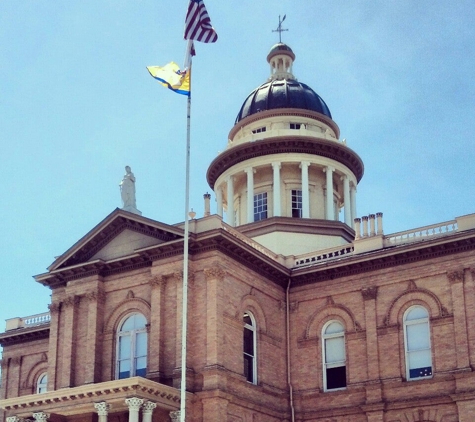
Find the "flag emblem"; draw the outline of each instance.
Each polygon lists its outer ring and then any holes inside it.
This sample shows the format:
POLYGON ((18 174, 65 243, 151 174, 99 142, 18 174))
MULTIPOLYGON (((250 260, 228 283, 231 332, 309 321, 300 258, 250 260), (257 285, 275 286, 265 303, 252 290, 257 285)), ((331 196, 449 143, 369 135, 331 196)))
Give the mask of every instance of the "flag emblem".
POLYGON ((177 93, 184 95, 190 95, 190 69, 181 71, 178 65, 174 62, 170 62, 164 66, 151 66, 147 67, 148 70, 152 77, 156 79, 164 86, 168 88, 177 93))
POLYGON ((184 39, 200 41, 206 43, 214 43, 218 39, 218 35, 212 26, 209 16, 203 1, 201 0, 190 0, 185 21, 184 39))

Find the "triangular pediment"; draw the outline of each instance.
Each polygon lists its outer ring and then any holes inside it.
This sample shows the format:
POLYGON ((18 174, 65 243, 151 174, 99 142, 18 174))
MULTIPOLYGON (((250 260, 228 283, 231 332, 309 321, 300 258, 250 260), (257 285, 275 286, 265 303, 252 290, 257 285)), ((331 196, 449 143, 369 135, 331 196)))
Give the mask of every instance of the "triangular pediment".
POLYGON ((143 248, 160 244, 166 241, 139 233, 129 229, 125 229, 95 254, 91 257, 89 261, 99 260, 108 261, 123 257, 129 256, 135 253, 136 250, 143 248))
POLYGON ((177 240, 183 238, 183 230, 179 228, 162 223, 118 209, 117 209, 101 222, 64 253, 55 260, 48 270, 50 272, 95 261, 109 261, 132 256, 141 249, 177 240))

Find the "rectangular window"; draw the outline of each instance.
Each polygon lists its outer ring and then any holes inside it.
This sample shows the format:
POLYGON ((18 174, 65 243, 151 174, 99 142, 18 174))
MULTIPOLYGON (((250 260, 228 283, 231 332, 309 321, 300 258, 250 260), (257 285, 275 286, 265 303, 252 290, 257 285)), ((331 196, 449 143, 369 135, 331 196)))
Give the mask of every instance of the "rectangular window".
POLYGON ((297 129, 297 130, 301 128, 301 123, 290 123, 290 129, 297 129))
POLYGON ((341 389, 346 388, 346 355, 344 329, 341 323, 337 321, 331 321, 325 328, 322 333, 323 345, 323 368, 324 372, 323 377, 325 391, 341 389))
POLYGON ((292 190, 291 193, 292 213, 292 217, 299 218, 303 217, 302 216, 302 191, 300 190, 292 190))
POLYGON ((429 320, 429 315, 426 309, 421 306, 412 306, 406 313, 404 319, 405 342, 407 377, 411 380, 429 377, 432 377, 432 363, 430 339, 429 320))
POLYGON ((256 384, 257 382, 256 354, 256 327, 254 319, 249 312, 245 312, 243 318, 244 325, 243 338, 243 346, 244 368, 244 375, 247 381, 256 384))
POLYGON ((262 128, 258 128, 254 130, 252 130, 252 133, 255 134, 259 133, 266 132, 266 127, 260 127, 262 128))
POLYGON ((265 192, 258 194, 254 195, 254 221, 259 221, 267 218, 267 192, 265 192))

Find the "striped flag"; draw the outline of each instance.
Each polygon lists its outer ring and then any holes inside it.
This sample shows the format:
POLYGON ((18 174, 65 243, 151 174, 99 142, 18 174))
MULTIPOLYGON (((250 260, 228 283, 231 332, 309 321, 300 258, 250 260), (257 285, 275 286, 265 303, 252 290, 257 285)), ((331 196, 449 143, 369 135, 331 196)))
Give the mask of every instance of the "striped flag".
POLYGON ((202 0, 190 0, 185 21, 184 39, 200 41, 206 43, 213 43, 217 41, 218 36, 212 25, 204 3, 202 0))

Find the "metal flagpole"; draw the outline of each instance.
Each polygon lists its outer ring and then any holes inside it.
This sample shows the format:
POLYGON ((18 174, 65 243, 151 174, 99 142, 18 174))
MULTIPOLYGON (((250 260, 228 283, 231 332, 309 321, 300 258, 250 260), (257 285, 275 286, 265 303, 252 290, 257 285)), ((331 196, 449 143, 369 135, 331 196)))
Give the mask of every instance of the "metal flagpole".
POLYGON ((188 259, 189 253, 188 249, 189 245, 189 196, 190 174, 190 129, 191 95, 191 51, 192 41, 188 39, 187 53, 185 59, 185 68, 188 67, 186 71, 190 72, 190 91, 187 100, 187 122, 186 145, 186 160, 185 205, 185 226, 184 241, 183 264, 183 282, 182 305, 182 345, 181 368, 180 410, 180 422, 185 422, 186 414, 186 379, 187 345, 187 324, 188 302, 188 259))

